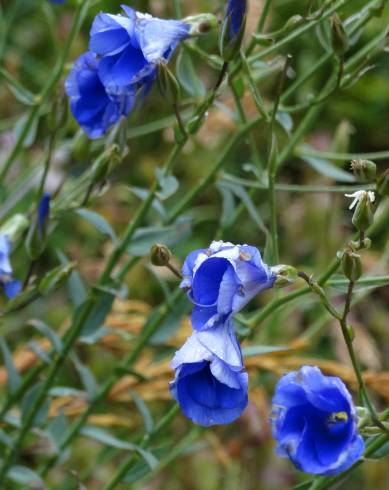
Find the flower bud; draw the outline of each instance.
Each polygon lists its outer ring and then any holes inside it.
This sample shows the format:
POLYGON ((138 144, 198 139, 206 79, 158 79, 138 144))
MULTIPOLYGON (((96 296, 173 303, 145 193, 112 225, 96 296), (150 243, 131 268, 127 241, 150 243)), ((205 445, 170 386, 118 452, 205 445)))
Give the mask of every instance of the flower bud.
POLYGON ((355 208, 354 214, 352 218, 352 222, 356 228, 360 231, 366 231, 373 222, 374 220, 373 204, 375 200, 375 196, 374 192, 361 190, 351 194, 346 194, 346 198, 347 197, 355 198, 349 208, 350 209, 355 208))
POLYGON ((292 284, 297 280, 298 276, 298 272, 294 267, 287 265, 280 264, 271 268, 272 272, 276 275, 276 278, 273 287, 283 287, 288 286, 292 284))
POLYGON ((49 193, 44 193, 38 204, 35 220, 32 224, 28 232, 25 244, 26 250, 30 258, 34 260, 40 256, 46 247, 47 237, 47 231, 49 219, 50 207, 50 201, 51 197, 49 193))
POLYGON ((371 182, 375 180, 376 176, 376 172, 377 168, 375 163, 368 160, 351 160, 351 168, 354 174, 358 181, 365 182, 371 182))
POLYGON ((197 36, 208 32, 217 27, 218 23, 217 18, 213 14, 207 13, 191 16, 182 19, 184 23, 191 25, 189 32, 190 36, 197 36))
POLYGON ((242 43, 245 29, 246 20, 247 0, 228 0, 227 7, 219 41, 219 48, 221 56, 225 62, 231 61, 239 51, 242 43))
POLYGON ((347 279, 353 282, 357 281, 361 277, 362 273, 362 264, 359 255, 354 252, 350 249, 346 249, 343 254, 341 263, 343 272, 347 279))
POLYGON ((167 266, 172 258, 172 254, 168 247, 162 244, 156 244, 151 247, 150 254, 150 259, 152 264, 156 266, 167 266))
POLYGON ((101 154, 97 159, 92 168, 93 182, 96 184, 104 182, 111 170, 114 165, 118 162, 120 158, 119 151, 119 146, 116 144, 114 144, 101 154))
POLYGON ((169 103, 173 104, 177 104, 180 98, 180 87, 178 82, 174 75, 165 63, 159 63, 157 70, 157 82, 159 90, 162 96, 166 98, 169 103))
POLYGON ((331 19, 331 26, 332 30, 331 34, 332 46, 335 52, 339 56, 343 56, 347 51, 349 47, 349 43, 347 35, 345 31, 342 23, 338 15, 335 13, 331 19))
POLYGON ((389 169, 387 169, 381 174, 380 174, 377 180, 377 192, 382 196, 389 197, 389 169))

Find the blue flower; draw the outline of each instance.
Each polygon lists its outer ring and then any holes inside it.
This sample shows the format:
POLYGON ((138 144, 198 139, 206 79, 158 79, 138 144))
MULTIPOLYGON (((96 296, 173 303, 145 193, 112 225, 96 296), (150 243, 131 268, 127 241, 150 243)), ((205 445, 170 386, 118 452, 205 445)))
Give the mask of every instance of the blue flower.
POLYGON ((98 75, 98 71, 99 61, 94 53, 88 52, 80 56, 75 62, 72 70, 65 83, 65 89, 67 94, 70 98, 70 105, 73 115, 88 136, 92 139, 98 138, 105 134, 113 125, 117 123, 122 116, 127 116, 130 111, 134 106, 136 93, 136 87, 111 87, 107 90, 102 83, 98 75))
POLYGON ((364 441, 357 431, 355 409, 350 394, 342 381, 337 377, 324 376, 318 367, 304 366, 297 372, 292 372, 282 377, 277 384, 273 404, 272 420, 273 434, 278 443, 276 451, 280 456, 289 458, 297 468, 307 473, 322 475, 335 475, 345 471, 360 458, 364 450, 364 441))
POLYGON ((102 58, 99 67, 99 76, 105 86, 124 86, 155 78, 156 68, 159 63, 168 61, 179 42, 189 36, 190 25, 184 22, 176 20, 164 20, 140 13, 127 6, 121 5, 126 15, 115 15, 100 13, 94 20, 91 31, 89 49, 102 58))
POLYGON ((176 352, 171 364, 172 368, 176 370, 175 379, 171 384, 170 389, 185 415, 195 423, 199 425, 206 426, 231 423, 241 415, 248 402, 248 376, 244 369, 240 348, 233 331, 232 325, 228 324, 212 330, 193 333, 180 350, 176 352))
POLYGON ((259 250, 254 247, 246 245, 234 245, 228 242, 214 241, 208 249, 201 249, 190 253, 184 263, 182 270, 184 278, 180 286, 188 292, 188 296, 194 305, 192 316, 192 325, 195 330, 202 330, 214 327, 224 322, 231 314, 239 311, 256 295, 262 290, 272 287, 276 277, 268 266, 262 261, 259 250))
POLYGON ((247 0, 229 0, 227 4, 225 17, 229 20, 229 35, 230 39, 236 38, 240 33, 245 21, 246 16, 247 4, 247 0))
POLYGON ((21 282, 12 278, 13 272, 9 257, 11 250, 11 244, 8 237, 5 235, 0 234, 0 285, 3 289, 8 298, 13 298, 19 293, 21 289, 21 282))

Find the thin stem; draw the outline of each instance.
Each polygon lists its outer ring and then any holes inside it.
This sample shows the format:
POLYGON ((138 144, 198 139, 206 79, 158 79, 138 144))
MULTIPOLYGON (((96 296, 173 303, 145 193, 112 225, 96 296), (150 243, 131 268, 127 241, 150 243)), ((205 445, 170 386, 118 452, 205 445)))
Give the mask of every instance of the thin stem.
POLYGON ((299 270, 298 276, 304 280, 308 285, 314 293, 318 295, 323 305, 331 315, 335 318, 340 321, 342 317, 340 313, 334 308, 324 291, 322 287, 304 272, 299 270))
MULTIPOLYGON (((121 376, 119 368, 116 372, 112 373, 99 390, 91 402, 89 406, 83 413, 79 419, 74 422, 59 445, 59 450, 57 455, 55 455, 46 462, 40 473, 44 476, 57 461, 62 451, 72 442, 93 412, 96 407, 108 394, 114 385, 117 379, 121 376)), ((120 363, 120 368, 126 369, 132 366, 136 361, 143 348, 147 343, 171 311, 171 307, 167 304, 163 304, 160 308, 158 313, 142 333, 130 354, 120 363)), ((177 300, 182 292, 177 288, 170 299, 170 305, 173 305, 177 300)))
POLYGON ((228 70, 229 63, 228 62, 224 62, 220 72, 219 73, 217 80, 214 86, 213 91, 216 92, 220 87, 224 79, 226 74, 227 74, 228 70))
POLYGON ((170 262, 166 264, 166 266, 177 278, 181 280, 182 279, 182 275, 178 269, 172 264, 170 262))
POLYGON ((275 190, 277 170, 277 139, 275 129, 275 123, 280 102, 281 96, 286 79, 288 70, 290 66, 292 59, 291 55, 287 55, 277 88, 276 98, 271 116, 270 127, 270 141, 271 143, 269 155, 268 166, 269 193, 268 191, 271 222, 270 223, 270 232, 272 248, 272 255, 273 263, 279 263, 279 250, 278 235, 277 212, 276 190, 275 190))
POLYGON ((40 108, 52 91, 61 76, 69 54, 70 49, 90 6, 91 0, 85 0, 85 2, 79 2, 74 17, 74 21, 66 43, 57 64, 52 73, 52 75, 47 82, 39 96, 37 96, 36 104, 30 108, 30 112, 24 125, 22 130, 17 138, 16 143, 4 163, 0 173, 0 182, 4 182, 13 162, 18 155, 22 148, 25 140, 37 115, 40 108))
MULTIPOLYGON (((160 420, 158 424, 150 434, 145 434, 140 444, 140 448, 146 449, 152 440, 160 433, 168 427, 175 417, 179 411, 179 405, 175 403, 172 407, 161 420, 160 420)), ((113 490, 123 479, 128 472, 132 467, 137 460, 139 456, 134 452, 120 467, 116 473, 112 478, 103 488, 103 490, 113 490)))
POLYGON ((361 369, 355 354, 352 343, 352 338, 347 323, 347 317, 350 310, 352 295, 355 283, 353 281, 349 281, 343 314, 339 321, 344 339, 346 344, 350 359, 358 382, 360 391, 375 425, 385 432, 389 434, 388 430, 385 426, 379 419, 378 415, 370 399, 362 374, 361 369))
POLYGON ((179 108, 177 103, 173 103, 173 108, 177 121, 179 127, 183 137, 187 136, 186 135, 186 130, 185 125, 182 119, 179 108))

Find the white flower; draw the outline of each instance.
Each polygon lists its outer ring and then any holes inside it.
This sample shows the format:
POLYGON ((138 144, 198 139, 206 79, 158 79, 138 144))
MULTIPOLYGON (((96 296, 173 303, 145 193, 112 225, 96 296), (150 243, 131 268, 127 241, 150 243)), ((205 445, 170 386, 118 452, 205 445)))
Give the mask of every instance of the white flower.
POLYGON ((374 203, 375 199, 375 195, 373 191, 370 191, 361 190, 357 191, 352 194, 345 194, 346 197, 353 198, 353 200, 350 206, 349 205, 349 209, 353 209, 357 204, 359 202, 366 197, 371 203, 374 203))

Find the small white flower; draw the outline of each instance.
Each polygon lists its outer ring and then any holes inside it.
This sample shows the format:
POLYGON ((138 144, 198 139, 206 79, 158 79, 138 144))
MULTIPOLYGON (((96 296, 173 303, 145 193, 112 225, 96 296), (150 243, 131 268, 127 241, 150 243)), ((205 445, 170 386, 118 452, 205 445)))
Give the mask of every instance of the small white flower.
POLYGON ((357 204, 359 202, 366 197, 372 203, 374 203, 375 199, 375 195, 373 191, 370 191, 361 190, 357 191, 352 194, 345 194, 346 197, 353 198, 353 200, 350 206, 349 205, 349 209, 353 209, 357 204))

